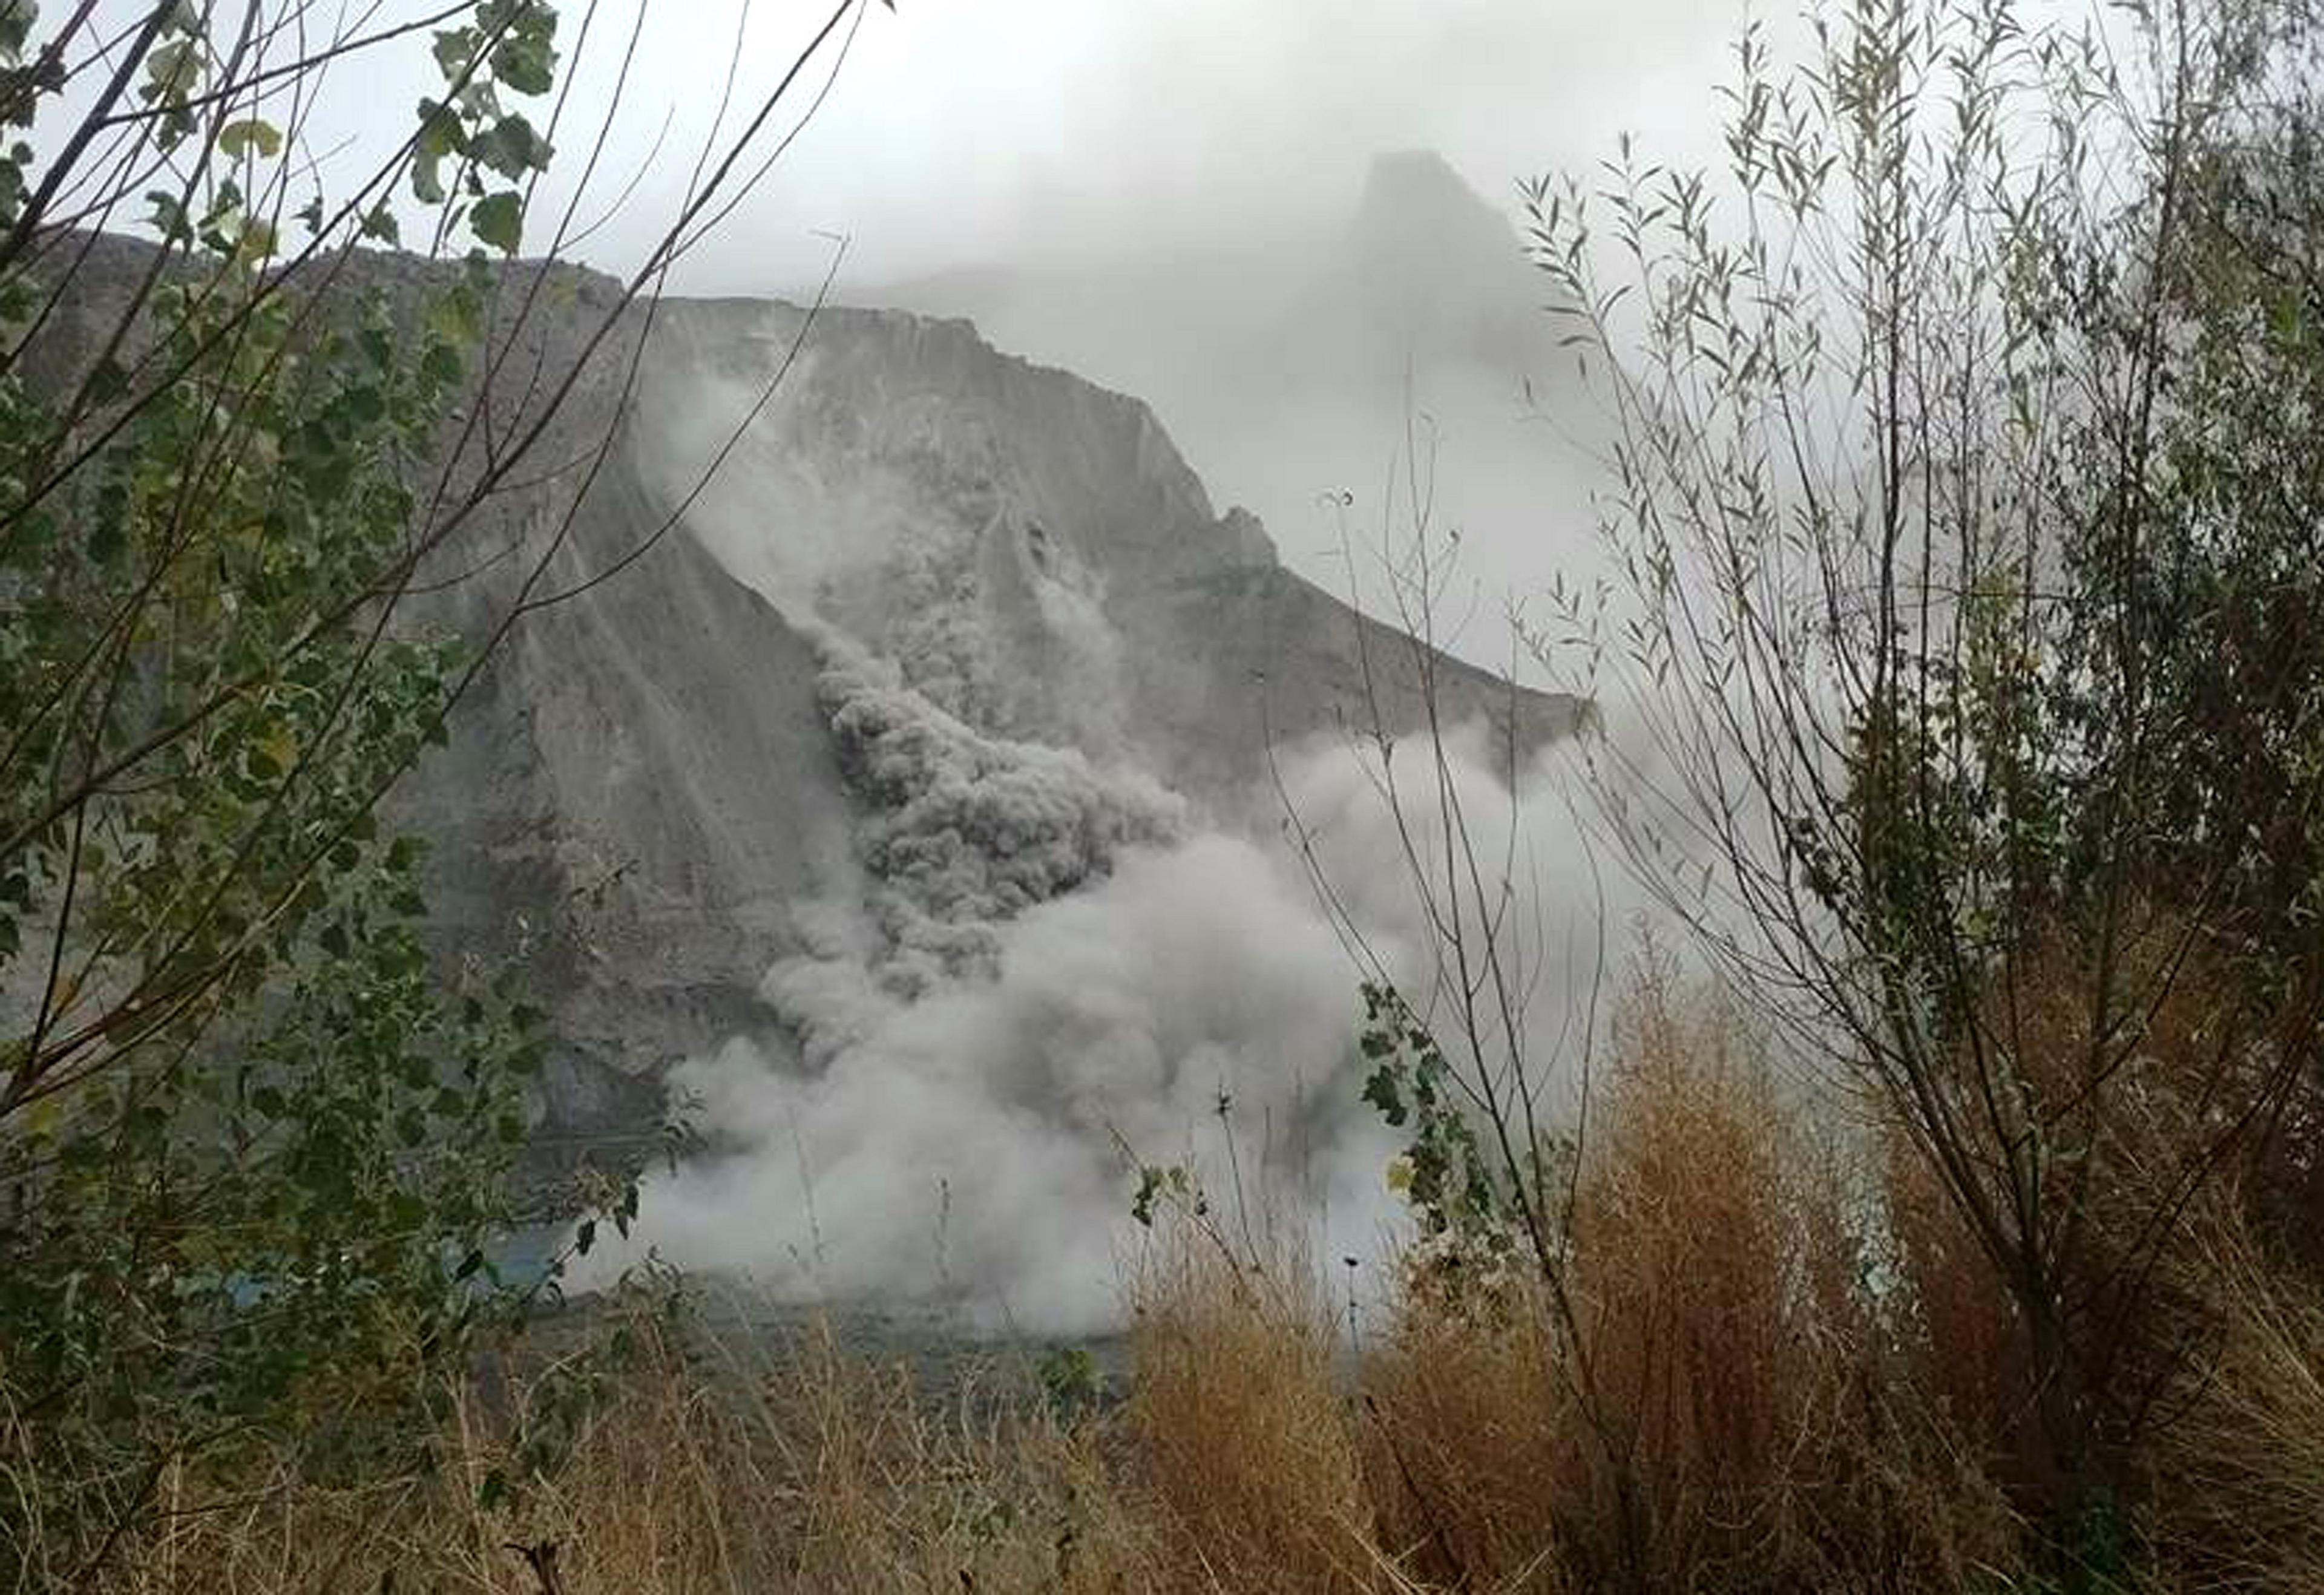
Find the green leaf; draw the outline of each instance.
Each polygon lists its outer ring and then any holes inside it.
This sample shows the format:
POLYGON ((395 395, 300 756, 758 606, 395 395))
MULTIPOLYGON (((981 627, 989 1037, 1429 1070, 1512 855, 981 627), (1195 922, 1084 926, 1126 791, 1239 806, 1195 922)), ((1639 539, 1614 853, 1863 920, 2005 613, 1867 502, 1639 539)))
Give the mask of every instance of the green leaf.
POLYGON ((261 218, 251 218, 244 223, 236 239, 235 254, 238 259, 247 262, 262 260, 274 254, 278 242, 275 230, 272 224, 261 218))
POLYGON ((249 118, 226 124, 217 134, 217 148, 228 160, 240 160, 254 148, 262 158, 272 159, 280 153, 283 141, 281 133, 271 124, 262 119, 249 118))
POLYGON ((87 549, 89 560, 101 567, 112 566, 119 558, 127 544, 127 524, 125 506, 117 509, 107 505, 99 514, 90 530, 87 549))
POLYGON ((152 226, 168 240, 181 240, 190 234, 190 223, 183 203, 178 195, 161 190, 152 190, 144 196, 152 207, 149 218, 152 226))
POLYGON ((146 83, 140 89, 141 97, 148 103, 182 104, 201 70, 200 56, 193 40, 177 39, 156 47, 145 60, 146 83))
POLYGON ((530 96, 546 94, 553 85, 557 57, 553 46, 556 16, 545 5, 528 5, 493 51, 490 64, 496 79, 516 92, 530 96))
POLYGON ((420 364, 420 374, 428 383, 438 388, 448 387, 460 382, 465 373, 465 363, 457 348, 449 342, 432 342, 423 353, 420 364))
POLYGON ((553 154, 552 148, 521 115, 512 114, 500 117, 490 128, 472 140, 471 152, 483 166, 512 179, 520 178, 529 171, 547 170, 553 154))
POLYGON ((444 158, 464 152, 465 139, 457 116, 449 107, 429 98, 421 98, 418 108, 420 130, 414 144, 411 180, 413 193, 424 205, 440 205, 447 197, 440 172, 444 158))
POLYGON ((1393 1066, 1384 1064, 1368 1078, 1361 1093, 1361 1100, 1377 1109, 1390 1127, 1401 1127, 1408 1117, 1393 1066))
POLYGON ((513 190, 506 190, 491 196, 478 202, 471 214, 471 226, 476 237, 484 243, 497 248, 506 254, 514 255, 521 243, 523 213, 521 196, 513 190))
POLYGON ((479 31, 471 26, 435 33, 433 42, 433 53, 438 68, 447 83, 456 81, 475 60, 480 40, 479 31))
POLYGON ((19 60, 32 28, 37 20, 38 7, 34 0, 0 0, 0 60, 12 65, 19 60))

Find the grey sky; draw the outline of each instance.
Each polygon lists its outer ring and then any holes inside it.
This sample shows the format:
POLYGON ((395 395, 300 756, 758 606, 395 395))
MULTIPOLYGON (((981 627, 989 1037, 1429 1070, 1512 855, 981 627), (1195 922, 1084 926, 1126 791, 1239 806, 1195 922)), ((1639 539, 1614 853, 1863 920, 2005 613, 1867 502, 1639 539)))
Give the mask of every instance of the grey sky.
MULTIPOLYGON (((833 97, 787 162, 690 274, 700 287, 761 291, 806 276, 822 256, 815 229, 852 234, 851 278, 867 281, 1034 254, 1112 254, 1246 238, 1342 213, 1374 151, 1434 146, 1498 201, 1519 175, 1603 153, 1620 127, 1699 147, 1723 49, 1742 13, 1727 0, 1640 0, 1626 5, 1493 0, 903 0, 897 14, 871 11, 833 97)), ((632 129, 673 104, 697 133, 740 0, 686 0, 683 9, 665 0, 655 20, 632 129)), ((764 75, 821 7, 759 0, 746 38, 747 72, 764 75)))
MULTIPOLYGON (((899 0, 896 12, 867 5, 843 75, 788 157, 688 267, 682 289, 767 292, 813 281, 829 251, 820 234, 853 235, 849 282, 875 283, 965 264, 1144 252, 1250 240, 1342 214, 1372 153, 1387 148, 1434 147, 1498 204, 1521 175, 1596 159, 1627 128, 1671 151, 1709 152, 1712 88, 1745 11, 1737 0, 899 0)), ((738 36, 737 106, 756 102, 829 10, 828 0, 561 0, 562 43, 574 82, 553 189, 576 175, 638 6, 650 8, 639 58, 593 191, 609 197, 645 171, 622 214, 582 245, 583 257, 618 270, 668 217, 707 130, 738 36)), ((308 144, 342 186, 409 129, 416 101, 437 82, 422 33, 336 67, 320 95, 308 144)), ((309 0, 300 7, 311 43, 340 26, 376 27, 428 16, 432 0, 309 0)), ((124 37, 148 0, 101 0, 98 32, 124 37)))

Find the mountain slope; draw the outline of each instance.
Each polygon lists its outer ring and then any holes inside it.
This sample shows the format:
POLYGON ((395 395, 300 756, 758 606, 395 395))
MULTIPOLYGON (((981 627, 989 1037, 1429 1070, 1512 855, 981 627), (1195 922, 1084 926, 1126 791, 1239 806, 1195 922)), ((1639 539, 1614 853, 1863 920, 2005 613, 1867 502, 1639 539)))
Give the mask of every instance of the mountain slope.
MULTIPOLYGON (((1144 404, 992 350, 966 324, 883 311, 823 310, 733 300, 666 303, 658 309, 614 464, 584 501, 574 539, 577 567, 604 559, 684 506, 667 541, 617 578, 529 620, 466 719, 455 753, 413 798, 424 827, 446 837, 444 880, 495 882, 466 897, 471 933, 521 914, 571 928, 558 1014, 577 1052, 634 1072, 752 1026, 779 1044, 793 1029, 759 995, 763 973, 817 944, 799 904, 872 903, 883 936, 913 946, 921 982, 963 966, 951 904, 900 900, 892 890, 898 825, 966 834, 980 872, 1005 871, 1070 832, 1074 862, 1023 890, 997 917, 1108 869, 1120 847, 1209 822, 1243 829, 1275 818, 1264 786, 1268 749, 1367 724, 1366 668, 1389 724, 1408 729, 1421 715, 1413 646, 1284 569, 1254 519, 1219 514, 1144 404), (866 769, 866 718, 910 719, 886 746, 940 723, 991 793, 1046 760, 1039 816, 1010 820, 1008 797, 894 815, 866 769), (979 802, 1003 816, 990 834, 963 819, 979 802), (763 405, 767 381, 789 356, 789 373, 763 405)), ((1454 660, 1433 659, 1444 711, 1527 751, 1573 724, 1571 701, 1518 693, 1454 660)))
MULTIPOLYGON (((1434 671, 1443 710, 1522 755, 1575 725, 1578 704, 1508 688, 1359 617, 1285 568, 1251 516, 1219 513, 1144 403, 995 351, 964 322, 732 300, 617 308, 613 284, 573 268, 518 264, 501 272, 495 318, 505 357, 452 425, 512 437, 607 330, 528 463, 527 476, 429 564, 400 623, 489 634, 516 598, 570 594, 521 615, 456 716, 450 744, 394 794, 397 818, 432 839, 432 899, 447 958, 522 956, 561 1041, 544 1105, 544 1146, 622 1137, 650 1124, 663 1073, 737 1036, 784 1070, 815 1072, 845 1051, 871 1015, 994 978, 1019 917, 1105 882, 1125 861, 1205 834, 1262 834, 1278 817, 1266 783, 1270 751, 1369 723, 1371 700, 1395 729, 1418 723, 1420 666, 1434 671)), ((151 259, 143 244, 100 239, 33 353, 33 367, 60 381, 151 259)), ((347 259, 351 280, 404 295, 448 269, 394 255, 347 259)))

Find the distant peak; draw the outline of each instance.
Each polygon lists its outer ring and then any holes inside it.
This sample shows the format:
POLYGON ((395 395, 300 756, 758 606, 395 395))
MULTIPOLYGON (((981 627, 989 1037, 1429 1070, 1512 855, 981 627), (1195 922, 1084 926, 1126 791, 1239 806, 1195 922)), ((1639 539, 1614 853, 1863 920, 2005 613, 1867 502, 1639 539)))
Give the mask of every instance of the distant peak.
POLYGON ((1424 290, 1432 296, 1459 285, 1473 294, 1485 284, 1507 280, 1522 260, 1518 239, 1509 217, 1481 197, 1439 152, 1425 148, 1382 153, 1375 157, 1347 238, 1359 270, 1380 288, 1399 297, 1424 290))
POLYGON ((1418 147, 1376 152, 1370 165, 1370 184, 1375 188, 1388 185, 1446 185, 1465 189, 1467 185, 1444 155, 1432 148, 1418 147))
POLYGON ((1473 229, 1482 218, 1499 224, 1499 215, 1439 152, 1423 148, 1381 152, 1372 159, 1359 208, 1360 220, 1379 219, 1406 226, 1452 224, 1473 229))
POLYGON ((1538 290, 1511 216, 1482 197, 1441 153, 1428 148, 1383 152, 1373 159, 1358 208, 1344 237, 1344 268, 1352 279, 1359 312, 1398 352, 1477 359, 1500 366, 1529 346, 1536 331, 1532 310, 1538 290))

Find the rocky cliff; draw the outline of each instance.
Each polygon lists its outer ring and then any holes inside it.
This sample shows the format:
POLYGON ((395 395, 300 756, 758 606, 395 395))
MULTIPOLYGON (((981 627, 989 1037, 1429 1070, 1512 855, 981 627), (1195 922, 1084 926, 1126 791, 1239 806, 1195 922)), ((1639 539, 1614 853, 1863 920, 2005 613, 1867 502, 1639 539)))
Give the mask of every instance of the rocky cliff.
MULTIPOLYGON (((1370 724, 1372 701, 1398 730, 1418 721, 1421 652, 1284 568, 1255 519, 1216 510, 1144 403, 995 351, 966 323, 892 312, 725 300, 665 302, 621 328, 613 356, 638 355, 634 392, 622 406, 610 377, 586 386, 557 424, 573 458, 606 426, 613 447, 585 492, 553 482, 513 514, 536 539, 574 511, 548 586, 578 586, 663 533, 617 576, 524 617, 461 715, 453 744, 401 798, 411 821, 436 839, 436 893, 452 944, 533 948, 566 1049, 551 1099, 552 1135, 612 1129, 641 1105, 628 1084, 736 1031, 796 1046, 801 1023, 768 993, 768 972, 821 950, 844 919, 885 986, 908 992, 974 968, 1000 922, 1106 874, 1122 849, 1207 825, 1263 831, 1277 817, 1265 781, 1269 749, 1370 724)), ((1572 726, 1572 702, 1520 692, 1450 658, 1425 656, 1448 719, 1480 722, 1524 753, 1572 726)), ((471 625, 503 596, 486 578, 441 601, 471 625)), ((535 359, 553 368, 570 331, 550 323, 535 359)), ((583 309, 604 290, 584 279, 572 298, 583 309)))
MULTIPOLYGON (((503 356, 454 426, 512 437, 606 331, 530 459, 522 481, 425 569, 407 622, 487 632, 539 564, 524 613, 458 713, 450 744, 395 796, 399 818, 432 839, 433 900, 447 955, 522 954, 560 1037, 540 1133, 549 1149, 618 1139, 649 1123, 669 1066, 742 1037, 759 1067, 813 1079, 874 1028, 924 1000, 1001 978, 1008 927, 1029 911, 1100 889, 1122 865, 1206 835, 1265 836, 1280 816, 1268 781, 1271 750, 1421 715, 1420 674, 1433 673, 1443 712, 1521 756, 1573 726, 1572 701, 1522 693, 1364 619, 1284 568, 1252 516, 1217 510, 1143 402, 996 351, 964 320, 729 300, 617 308, 614 286, 582 272, 520 264, 503 272, 496 318, 503 356)), ((106 240, 57 317, 41 357, 65 364, 141 259, 139 245, 106 240)), ((394 290, 439 269, 393 257, 362 257, 346 269, 394 290)), ((1329 1041, 1349 990, 1333 974, 1307 1028, 1329 1041)), ((1261 854, 1212 852, 1209 866, 1250 872, 1261 854)))

